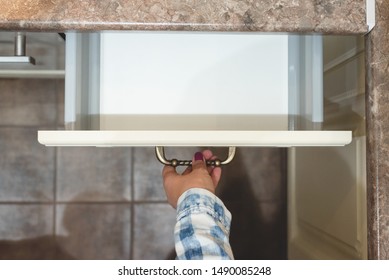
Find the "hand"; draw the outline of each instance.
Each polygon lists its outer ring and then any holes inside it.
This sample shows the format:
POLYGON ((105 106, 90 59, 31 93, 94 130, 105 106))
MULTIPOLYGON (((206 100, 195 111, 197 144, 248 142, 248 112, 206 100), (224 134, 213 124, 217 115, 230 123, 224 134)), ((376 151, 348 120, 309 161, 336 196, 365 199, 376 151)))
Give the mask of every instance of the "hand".
POLYGON ((177 202, 180 196, 187 190, 191 188, 202 188, 214 193, 221 176, 221 167, 207 167, 205 161, 206 160, 212 160, 216 158, 210 150, 204 150, 202 153, 198 152, 194 155, 192 162, 192 166, 190 166, 181 174, 177 173, 174 167, 170 166, 165 166, 162 171, 164 188, 166 193, 169 204, 175 208, 177 207, 177 202))

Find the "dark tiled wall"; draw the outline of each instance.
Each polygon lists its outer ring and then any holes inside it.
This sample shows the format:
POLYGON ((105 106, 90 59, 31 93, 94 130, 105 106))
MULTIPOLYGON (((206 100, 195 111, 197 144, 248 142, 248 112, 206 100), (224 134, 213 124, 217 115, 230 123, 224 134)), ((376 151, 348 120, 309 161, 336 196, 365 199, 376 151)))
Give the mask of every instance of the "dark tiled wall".
MULTIPOLYGON (((47 148, 37 143, 36 136, 37 129, 63 129, 64 95, 64 82, 57 80, 0 79, 0 258, 45 259, 154 259, 174 258, 173 227, 175 220, 175 211, 167 204, 160 175, 162 167, 155 158, 153 148, 47 148)), ((223 176, 218 191, 233 215, 231 242, 236 258, 268 259, 272 258, 281 259, 286 257, 286 228, 284 151, 280 149, 253 149, 239 149, 236 159, 228 166, 224 167, 223 176)), ((24 66, 28 69, 64 69, 64 43, 56 33, 31 33, 27 35, 28 53, 37 59, 37 66, 24 66)), ((2 33, 0 37, 3 42, 0 46, 1 54, 13 55, 13 33, 2 33)), ((197 149, 193 148, 167 149, 167 154, 179 158, 190 158, 197 149)), ((217 149, 213 151, 222 157, 227 149, 217 149)))
MULTIPOLYGON (((157 259, 174 258, 173 229, 175 221, 175 211, 167 204, 160 175, 162 167, 154 157, 154 148, 47 148, 37 142, 37 129, 61 129, 63 125, 63 81, 52 80, 0 79, 0 259, 157 259)), ((286 259, 286 205, 285 170, 283 164, 285 160, 285 150, 266 148, 239 148, 235 161, 223 169, 223 175, 218 192, 233 215, 231 242, 235 256, 240 259, 286 259)), ((197 149, 191 148, 167 149, 167 154, 180 158, 190 158, 197 149)), ((223 157, 227 150, 218 148, 213 151, 223 157)))

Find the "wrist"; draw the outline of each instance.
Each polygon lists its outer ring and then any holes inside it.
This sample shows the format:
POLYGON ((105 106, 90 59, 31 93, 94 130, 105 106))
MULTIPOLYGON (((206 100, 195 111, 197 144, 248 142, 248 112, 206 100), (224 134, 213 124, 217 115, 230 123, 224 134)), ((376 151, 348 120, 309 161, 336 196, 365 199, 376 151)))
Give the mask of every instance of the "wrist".
POLYGON ((187 197, 194 193, 200 194, 211 197, 216 197, 215 192, 203 187, 192 187, 183 192, 179 197, 177 201, 177 208, 178 210, 178 205, 184 201, 186 197, 187 197))
POLYGON ((227 234, 229 231, 232 216, 231 214, 222 201, 215 195, 209 191, 203 188, 191 188, 182 194, 179 199, 177 205, 177 221, 183 219, 189 215, 206 214, 210 216, 217 222, 222 224, 227 234))

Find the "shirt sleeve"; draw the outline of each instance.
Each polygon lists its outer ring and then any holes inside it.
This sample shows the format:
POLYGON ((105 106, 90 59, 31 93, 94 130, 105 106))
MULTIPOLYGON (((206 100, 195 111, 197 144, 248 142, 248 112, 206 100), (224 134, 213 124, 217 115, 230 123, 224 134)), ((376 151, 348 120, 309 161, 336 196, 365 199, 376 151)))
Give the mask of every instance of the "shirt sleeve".
POLYGON ((233 259, 233 255, 229 241, 229 236, 231 221, 231 214, 219 198, 207 190, 198 188, 193 188, 188 190, 179 197, 177 208, 177 219, 174 232, 176 253, 179 260, 196 259, 212 259, 216 260, 225 259, 233 259))

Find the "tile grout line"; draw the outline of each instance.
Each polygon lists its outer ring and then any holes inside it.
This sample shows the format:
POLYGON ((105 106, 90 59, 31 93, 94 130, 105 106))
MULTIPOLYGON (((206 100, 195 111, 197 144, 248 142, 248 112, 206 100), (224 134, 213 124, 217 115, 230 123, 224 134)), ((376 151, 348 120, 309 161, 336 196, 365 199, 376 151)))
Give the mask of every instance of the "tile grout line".
POLYGON ((0 125, 0 128, 3 129, 8 129, 12 128, 14 129, 18 128, 23 129, 34 129, 39 130, 43 128, 46 129, 54 129, 58 128, 58 125, 54 124, 50 125, 19 125, 15 124, 17 125, 0 125))
MULTIPOLYGON (((138 201, 56 201, 51 201, 0 201, 0 205, 54 205, 52 204, 59 205, 130 205, 134 205, 155 204, 153 205, 162 204, 169 204, 165 201, 160 200, 158 201, 146 201, 142 200, 138 201)), ((279 203, 281 204, 286 202, 282 199, 267 199, 265 200, 258 200, 258 203, 279 203)), ((241 201, 237 201, 225 199, 225 201, 232 203, 242 203, 241 201)))
MULTIPOLYGON (((56 146, 55 150, 54 173, 54 181, 53 200, 53 236, 55 245, 57 245, 57 227, 56 223, 57 219, 57 181, 58 175, 57 177, 58 170, 58 166, 57 162, 58 156, 58 149, 56 146)), ((58 258, 57 257, 57 249, 55 249, 54 254, 55 254, 54 259, 58 258)), ((57 248, 57 246, 54 247, 57 248)))
POLYGON ((130 214, 130 232, 129 230, 130 236, 129 235, 130 241, 130 243, 129 241, 130 247, 129 254, 129 259, 134 259, 134 232, 135 232, 134 228, 135 222, 134 223, 135 216, 135 212, 134 214, 135 208, 134 201, 135 199, 134 194, 135 196, 134 187, 134 158, 135 160, 134 152, 135 152, 133 147, 130 148, 131 154, 131 166, 130 170, 131 174, 130 185, 130 195, 131 199, 130 214))
MULTIPOLYGON (((144 200, 136 201, 62 201, 54 200, 52 201, 0 201, 0 205, 8 205, 12 204, 17 205, 33 205, 31 204, 40 205, 50 205, 54 203, 57 205, 78 205, 82 204, 91 205, 113 205, 122 204, 127 205, 130 203, 135 205, 146 204, 167 204, 167 201, 158 200, 154 201, 142 201, 144 200)), ((262 201, 265 202, 278 202, 276 201, 262 201)))
POLYGON ((288 157, 287 149, 284 149, 280 150, 281 155, 281 159, 282 161, 280 165, 281 173, 280 175, 282 180, 281 187, 282 190, 281 205, 279 206, 281 214, 283 217, 283 226, 282 243, 281 247, 282 246, 285 250, 283 257, 286 259, 288 258, 288 223, 287 202, 287 195, 288 181, 288 177, 287 170, 288 172, 287 163, 288 160, 287 155, 288 157))
MULTIPOLYGON (((57 219, 57 196, 58 174, 58 158, 59 148, 55 146, 54 161, 54 177, 53 204, 53 236, 55 247, 54 254, 54 259, 57 259, 57 223, 56 225, 57 219)), ((58 94, 59 87, 58 85, 58 81, 56 81, 55 84, 55 113, 56 111, 55 119, 55 123, 57 127, 58 125, 59 118, 58 113, 58 107, 59 109, 58 102, 59 101, 58 94)))

